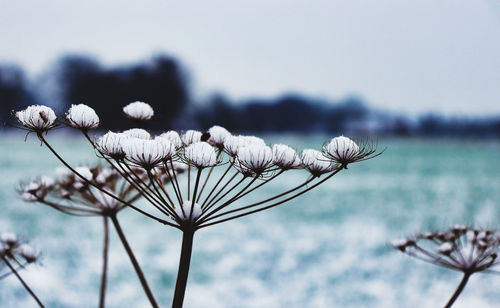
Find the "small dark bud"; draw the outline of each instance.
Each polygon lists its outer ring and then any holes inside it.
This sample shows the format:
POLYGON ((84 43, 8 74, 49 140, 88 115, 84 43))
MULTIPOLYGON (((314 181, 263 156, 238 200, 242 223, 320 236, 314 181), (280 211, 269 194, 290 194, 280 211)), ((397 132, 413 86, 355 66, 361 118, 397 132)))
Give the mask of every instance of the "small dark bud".
POLYGON ((210 133, 206 132, 202 134, 201 139, 202 142, 207 142, 210 138, 210 133))

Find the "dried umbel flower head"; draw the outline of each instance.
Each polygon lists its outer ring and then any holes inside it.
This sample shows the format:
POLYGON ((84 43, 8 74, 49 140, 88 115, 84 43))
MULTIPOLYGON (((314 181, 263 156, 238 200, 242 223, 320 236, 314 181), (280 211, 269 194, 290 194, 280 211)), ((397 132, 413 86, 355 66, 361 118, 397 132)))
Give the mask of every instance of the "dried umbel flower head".
POLYGON ((426 232, 409 238, 397 240, 392 243, 393 247, 407 255, 426 262, 446 268, 462 272, 464 276, 459 286, 445 307, 450 307, 463 289, 469 278, 472 274, 480 272, 493 273, 500 273, 493 269, 500 261, 498 258, 500 241, 500 234, 494 230, 477 228, 460 225, 457 225, 445 231, 437 232, 426 232))
POLYGON ((175 131, 169 131, 167 132, 166 132, 157 137, 158 138, 164 138, 171 142, 171 143, 175 148, 176 149, 180 149, 178 148, 182 147, 183 143, 179 134, 175 131))
POLYGON ((153 109, 149 104, 142 102, 137 101, 129 104, 127 106, 123 107, 123 111, 127 117, 132 119, 137 120, 143 121, 151 119, 154 115, 154 111, 153 109))
POLYGON ((233 157, 237 155, 239 149, 250 145, 259 145, 264 146, 266 145, 264 141, 260 138, 252 136, 231 136, 233 135, 226 137, 224 143, 223 148, 224 146, 224 150, 228 155, 233 156, 233 157))
POLYGON ((122 144, 125 142, 123 141, 132 137, 123 133, 115 133, 110 131, 98 139, 96 144, 97 150, 103 154, 108 156, 114 159, 121 159, 125 157, 125 153, 123 150, 122 144))
POLYGON ((251 144, 252 145, 245 146, 239 149, 237 155, 238 162, 246 169, 250 170, 258 175, 263 173, 269 168, 273 166, 273 153, 271 149, 267 146, 263 145, 251 144))
POLYGON ((181 137, 181 139, 184 145, 187 146, 191 144, 196 143, 201 141, 202 133, 198 131, 194 130, 187 130, 181 137))
POLYGON ((150 140, 151 138, 151 134, 145 130, 140 128, 134 128, 125 131, 122 133, 130 137, 147 140, 150 140))
POLYGON ((158 140, 147 140, 136 138, 131 138, 124 140, 122 146, 126 156, 126 159, 148 170, 153 168, 160 163, 168 159, 173 155, 175 150, 169 141, 165 139, 160 141, 158 140))
POLYGON ((434 264, 464 272, 479 272, 490 268, 498 263, 496 259, 500 242, 500 236, 497 232, 490 229, 480 229, 459 225, 442 232, 433 232, 420 234, 405 241, 400 241, 394 247, 412 256, 427 260, 434 264))
POLYGON ((68 111, 66 116, 69 123, 72 126, 79 129, 86 130, 97 128, 99 125, 99 118, 94 109, 86 105, 82 104, 72 105, 68 111))
POLYGON ((37 254, 34 248, 31 246, 27 244, 22 244, 18 247, 17 251, 21 257, 25 259, 27 261, 25 262, 31 263, 35 262, 37 259, 37 254))
POLYGON ((285 170, 292 169, 300 168, 302 164, 301 160, 295 150, 288 146, 283 144, 277 144, 273 146, 272 150, 273 152, 273 156, 274 164, 285 170))
MULTIPOLYGON (((135 192, 137 197, 144 197, 155 210, 153 214, 146 208, 137 208, 128 200, 117 193, 115 185, 108 190, 113 192, 111 197, 144 215, 164 224, 178 229, 183 232, 182 256, 178 283, 175 293, 173 307, 181 307, 189 265, 193 235, 197 230, 264 211, 288 202, 303 195, 331 178, 339 172, 349 163, 368 159, 376 156, 374 149, 361 146, 355 158, 345 154, 352 151, 339 148, 329 154, 326 147, 324 156, 320 151, 304 150, 300 162, 293 148, 283 145, 276 145, 273 151, 262 139, 251 136, 233 136, 223 128, 215 126, 204 134, 195 130, 187 130, 178 140, 178 134, 169 132, 152 140, 148 132, 134 130, 122 133, 128 138, 123 138, 113 135, 103 136, 96 145, 86 136, 92 146, 98 150, 105 162, 119 174, 119 178, 128 183, 131 191, 135 192), (269 190, 260 190, 261 194, 245 197, 291 169, 305 169, 303 180, 295 181, 279 193, 271 195, 269 190), (180 160, 187 165, 187 177, 179 177, 175 166, 180 160), (169 185, 163 183, 167 178, 169 185)), ((85 193, 96 189, 105 194, 110 194, 102 186, 102 180, 96 181, 96 172, 91 173, 95 176, 89 181, 82 175, 76 174, 85 180, 81 188, 75 187, 78 181, 67 178, 61 182, 59 195, 73 201, 75 196, 84 200, 86 204, 105 203, 101 198, 85 193)), ((55 151, 44 137, 39 135, 39 139, 64 164, 74 172, 78 173, 55 151)), ((52 206, 62 211, 75 211, 58 204, 52 206)), ((85 213, 93 214, 103 212, 89 208, 85 213)))
POLYGON ((202 168, 211 167, 217 165, 218 161, 217 160, 217 155, 215 149, 211 145, 206 142, 197 142, 191 144, 185 148, 184 154, 184 158, 187 164, 190 164, 198 168, 202 168))
POLYGON ((2 243, 4 243, 7 247, 11 247, 15 246, 18 241, 17 235, 15 233, 9 232, 5 232, 0 235, 0 239, 2 243))
POLYGON ((44 198, 48 192, 55 184, 54 180, 52 178, 45 176, 35 178, 23 186, 20 190, 21 197, 26 201, 31 202, 37 201, 44 198))
POLYGON ((14 261, 21 264, 22 259, 27 264, 35 262, 38 258, 38 255, 34 248, 20 240, 15 233, 9 232, 5 232, 0 235, 0 246, 2 247, 0 250, 0 256, 14 261))
POLYGON ((336 163, 340 164, 343 168, 347 168, 348 164, 361 161, 375 157, 381 154, 382 152, 376 154, 376 146, 372 143, 368 141, 362 142, 359 144, 349 138, 343 136, 339 136, 334 138, 327 144, 323 148, 323 153, 325 157, 331 160, 336 163))
POLYGON ((313 149, 306 149, 302 151, 301 159, 303 166, 314 176, 318 177, 323 174, 327 173, 335 169, 336 165, 332 165, 332 162, 326 159, 321 152, 313 149))
POLYGON ((16 117, 19 124, 29 130, 39 133, 45 132, 51 129, 56 126, 56 116, 53 110, 49 107, 41 105, 33 105, 28 107, 24 110, 16 112, 16 117))
MULTIPOLYGON (((115 212, 121 210, 125 205, 120 202, 120 197, 126 202, 137 199, 141 193, 136 192, 130 184, 121 178, 115 170, 110 168, 81 166, 74 169, 78 175, 72 173, 68 174, 59 172, 59 176, 55 180, 51 180, 53 184, 49 186, 38 185, 38 190, 31 190, 32 182, 21 187, 20 193, 23 198, 28 201, 36 201, 67 214, 82 216, 99 215, 115 212), (39 196, 43 193, 43 197, 39 196)), ((134 177, 145 177, 137 172, 134 177)))
POLYGON ((210 136, 208 140, 209 143, 219 148, 223 148, 225 140, 232 135, 226 129, 220 126, 215 125, 211 127, 208 131, 208 132, 210 136))

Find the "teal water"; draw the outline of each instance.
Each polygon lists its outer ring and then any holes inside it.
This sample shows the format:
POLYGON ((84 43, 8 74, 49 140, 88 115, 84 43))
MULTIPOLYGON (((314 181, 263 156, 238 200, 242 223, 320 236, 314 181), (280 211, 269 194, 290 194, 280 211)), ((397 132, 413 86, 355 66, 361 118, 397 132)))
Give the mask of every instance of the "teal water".
MULTIPOLYGON (((379 146, 388 148, 381 157, 354 165, 304 196, 272 210, 202 230, 196 235, 191 272, 186 299, 186 307, 439 307, 444 304, 460 280, 459 274, 413 260, 390 249, 387 243, 395 238, 460 223, 471 223, 481 226, 500 227, 500 143, 491 141, 409 140, 381 140, 379 146)), ((0 232, 13 231, 28 239, 43 252, 41 264, 21 272, 49 307, 94 307, 97 303, 101 257, 101 241, 102 221, 98 218, 78 218, 65 216, 50 209, 21 201, 14 192, 18 182, 40 174, 52 175, 59 163, 33 136, 25 143, 21 135, 0 137, 0 197, 1 203, 0 232)), ((181 237, 178 231, 158 224, 129 209, 120 214, 123 227, 162 306, 169 307, 174 286, 181 237)), ((117 237, 112 231, 110 279, 107 302, 109 307, 148 307, 146 299, 117 237)), ((496 307, 500 299, 500 276, 475 275, 457 302, 455 307, 496 307)), ((60 153, 74 164, 87 164, 98 160, 89 146, 76 136, 56 136, 51 139, 60 153)), ((13 277, 0 281, 0 307, 32 307, 33 303, 13 277)), ((298 149, 310 147, 319 149, 327 136, 275 136, 265 138, 268 142, 289 144, 298 149)), ((273 194, 302 181, 306 174, 298 171, 266 186, 258 193, 273 194)))

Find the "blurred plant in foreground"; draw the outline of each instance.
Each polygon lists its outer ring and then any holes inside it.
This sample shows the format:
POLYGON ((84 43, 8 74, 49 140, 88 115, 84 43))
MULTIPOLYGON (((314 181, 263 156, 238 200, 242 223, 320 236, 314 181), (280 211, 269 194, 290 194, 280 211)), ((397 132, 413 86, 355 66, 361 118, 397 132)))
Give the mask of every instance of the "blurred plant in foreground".
MULTIPOLYGON (((92 217, 99 216, 103 218, 103 262, 99 301, 99 307, 104 307, 105 303, 108 263, 109 231, 108 225, 111 221, 129 257, 146 294, 151 301, 156 302, 141 268, 118 221, 117 215, 126 205, 103 193, 98 187, 115 195, 127 202, 134 202, 142 196, 113 169, 100 166, 90 168, 82 166, 74 169, 89 182, 83 181, 70 171, 64 168, 56 170, 60 174, 56 179, 46 176, 36 178, 26 184, 22 184, 19 192, 24 201, 40 203, 69 215, 83 217, 92 217)), ((165 185, 168 181, 165 170, 161 167, 156 167, 155 172, 160 175, 160 179, 165 185)), ((135 169, 136 175, 145 180, 146 174, 140 169, 135 169)), ((177 174, 183 171, 183 164, 175 164, 177 174)))
POLYGON ((452 296, 447 303, 445 307, 451 307, 465 287, 471 275, 479 272, 490 273, 500 273, 491 268, 500 263, 500 259, 498 259, 500 236, 496 231, 489 229, 482 229, 460 225, 456 225, 448 230, 440 232, 428 232, 404 239, 396 240, 392 243, 393 247, 406 254, 417 259, 436 265, 453 270, 459 271, 463 273, 463 278, 452 296))
MULTIPOLYGON (((114 200, 120 205, 127 206, 156 221, 182 231, 183 237, 178 271, 172 307, 182 307, 190 265, 194 234, 200 229, 236 219, 281 205, 308 192, 331 178, 352 163, 363 161, 381 155, 372 142, 356 142, 344 136, 334 138, 319 151, 311 149, 304 150, 301 155, 287 145, 277 144, 270 147, 260 138, 252 136, 234 136, 221 126, 214 126, 204 133, 190 129, 181 135, 175 131, 168 131, 153 138, 145 129, 133 128, 120 133, 109 132, 99 138, 92 138, 87 132, 100 124, 98 116, 92 108, 81 104, 72 106, 68 112, 65 120, 57 120, 53 111, 45 106, 32 106, 16 114, 19 124, 25 129, 36 134, 40 140, 74 175, 78 181, 114 200), (134 205, 132 200, 127 200, 115 192, 104 188, 94 182, 88 172, 71 166, 48 142, 46 135, 49 130, 60 125, 68 125, 80 130, 101 158, 125 181, 152 206, 155 211, 145 210, 134 205), (261 196, 258 202, 243 202, 245 197, 286 173, 295 171, 302 172, 306 175, 302 183, 273 196, 261 196), (175 166, 179 162, 187 165, 187 176, 179 177, 175 166), (166 175, 161 176, 160 168, 166 175), (162 178, 168 177, 167 184, 162 178)), ((147 104, 136 102, 123 109, 129 119, 144 121, 151 118, 154 114, 147 104)), ((157 308, 156 301, 150 297, 151 304, 157 308)))
POLYGON ((18 239, 18 237, 13 233, 7 232, 0 235, 0 257, 3 262, 0 267, 0 280, 4 279, 12 274, 16 276, 26 290, 34 299, 40 307, 45 307, 41 301, 20 275, 18 271, 25 268, 28 265, 37 262, 39 256, 38 255, 34 248, 18 239))

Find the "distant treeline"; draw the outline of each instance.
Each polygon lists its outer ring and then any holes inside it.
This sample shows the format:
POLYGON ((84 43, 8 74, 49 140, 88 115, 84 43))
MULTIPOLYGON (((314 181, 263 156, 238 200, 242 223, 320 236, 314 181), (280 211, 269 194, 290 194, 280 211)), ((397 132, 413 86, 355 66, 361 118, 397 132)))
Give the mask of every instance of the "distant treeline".
POLYGON ((156 115, 148 127, 156 130, 192 128, 205 129, 215 124, 221 125, 232 131, 241 132, 317 132, 340 133, 355 135, 375 134, 380 135, 413 136, 500 137, 500 115, 483 118, 455 118, 443 117, 436 114, 427 114, 414 119, 388 112, 372 109, 359 99, 350 98, 335 102, 303 96, 298 94, 285 94, 277 98, 269 99, 249 99, 244 101, 232 102, 222 94, 216 94, 202 101, 193 101, 190 94, 188 75, 178 60, 169 56, 157 56, 147 61, 122 66, 106 67, 90 56, 72 55, 60 59, 38 78, 28 79, 22 68, 14 65, 0 65, 0 121, 5 122, 13 122, 12 110, 19 110, 31 104, 47 104, 62 114, 72 104, 85 103, 97 110, 105 128, 121 129, 130 127, 130 122, 120 115, 121 108, 129 102, 142 101, 149 103, 154 108, 156 115))

